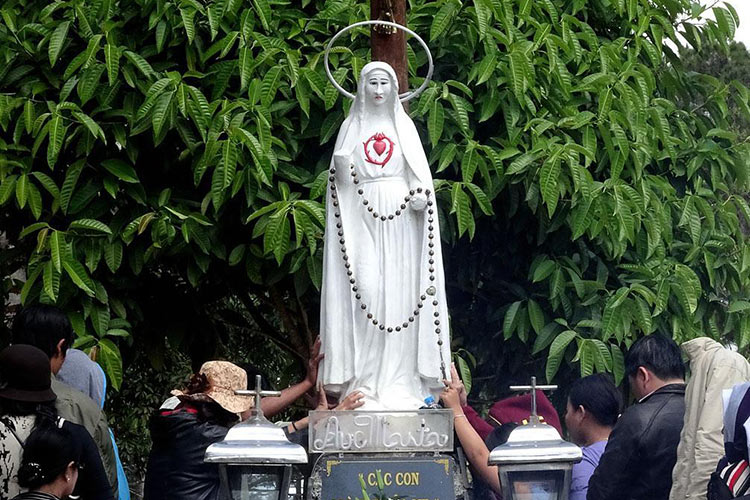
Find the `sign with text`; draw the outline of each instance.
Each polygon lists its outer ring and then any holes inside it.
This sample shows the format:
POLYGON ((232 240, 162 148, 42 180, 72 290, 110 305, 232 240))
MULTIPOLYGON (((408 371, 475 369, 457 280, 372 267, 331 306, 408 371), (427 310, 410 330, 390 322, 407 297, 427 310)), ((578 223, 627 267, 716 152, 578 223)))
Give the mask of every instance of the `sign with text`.
POLYGON ((444 456, 380 460, 369 458, 365 459, 351 456, 343 458, 324 456, 320 463, 319 473, 322 479, 319 500, 360 500, 366 498, 392 498, 416 500, 455 500, 453 471, 454 463, 452 457, 444 456))
POLYGON ((435 409, 428 410, 380 412, 360 411, 310 411, 309 449, 312 453, 331 452, 416 452, 425 451, 436 452, 445 451, 450 452, 453 448, 453 416, 451 410, 435 409))

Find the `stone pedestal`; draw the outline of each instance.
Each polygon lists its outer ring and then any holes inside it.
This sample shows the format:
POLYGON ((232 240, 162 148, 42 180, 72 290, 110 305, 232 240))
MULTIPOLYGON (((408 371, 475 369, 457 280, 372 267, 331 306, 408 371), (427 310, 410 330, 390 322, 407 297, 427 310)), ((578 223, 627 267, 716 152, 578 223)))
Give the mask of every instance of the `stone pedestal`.
POLYGON ((468 499, 466 470, 454 454, 453 412, 447 410, 420 410, 416 411, 382 412, 350 411, 314 411, 310 413, 309 451, 317 455, 308 484, 307 500, 361 500, 367 498, 399 498, 441 500, 468 499))

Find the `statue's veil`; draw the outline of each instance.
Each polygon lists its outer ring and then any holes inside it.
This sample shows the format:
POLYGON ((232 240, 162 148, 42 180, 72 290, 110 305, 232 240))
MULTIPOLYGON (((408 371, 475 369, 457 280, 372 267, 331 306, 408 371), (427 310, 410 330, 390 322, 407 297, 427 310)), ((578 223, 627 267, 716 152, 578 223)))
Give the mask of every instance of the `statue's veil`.
MULTIPOLYGON (((341 127, 334 151, 338 154, 350 154, 363 142, 362 129, 368 115, 365 87, 370 73, 375 70, 381 70, 387 74, 393 90, 388 96, 389 102, 385 103, 397 134, 397 141, 401 144, 421 144, 415 125, 404 109, 399 97, 398 80, 395 72, 389 64, 383 62, 375 61, 369 63, 362 68, 358 82, 356 95, 348 116, 341 127)), ((432 181, 427 160, 423 148, 404 148, 404 155, 410 168, 422 183, 431 185, 432 181)))

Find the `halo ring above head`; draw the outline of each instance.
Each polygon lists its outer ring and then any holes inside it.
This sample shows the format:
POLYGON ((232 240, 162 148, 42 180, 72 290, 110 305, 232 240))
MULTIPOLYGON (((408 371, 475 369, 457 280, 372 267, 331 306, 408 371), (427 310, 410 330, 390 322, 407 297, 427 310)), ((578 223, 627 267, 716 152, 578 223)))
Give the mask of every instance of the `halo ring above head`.
POLYGON ((390 21, 374 20, 356 22, 346 27, 334 35, 329 42, 324 52, 324 65, 328 79, 339 92, 346 97, 353 100, 355 96, 340 86, 333 77, 332 73, 329 66, 329 54, 336 40, 345 33, 356 27, 370 25, 384 25, 399 29, 417 39, 424 49, 428 58, 428 71, 423 83, 414 91, 399 94, 399 98, 401 102, 406 102, 416 97, 426 89, 431 80, 434 69, 434 64, 432 56, 428 46, 424 40, 415 32, 404 26, 390 21))

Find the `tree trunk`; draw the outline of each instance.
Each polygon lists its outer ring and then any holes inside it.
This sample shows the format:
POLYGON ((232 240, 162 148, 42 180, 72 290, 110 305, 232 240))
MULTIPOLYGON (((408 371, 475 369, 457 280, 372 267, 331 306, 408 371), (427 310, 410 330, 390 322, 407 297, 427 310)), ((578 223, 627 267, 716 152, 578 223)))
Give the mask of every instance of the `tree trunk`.
MULTIPOLYGON (((405 35, 403 31, 393 29, 387 26, 373 25, 371 39, 372 59, 389 63, 394 69, 398 77, 399 93, 407 92, 408 88, 408 70, 405 35)), ((390 21, 406 26, 406 0, 371 0, 371 19, 390 21)))

